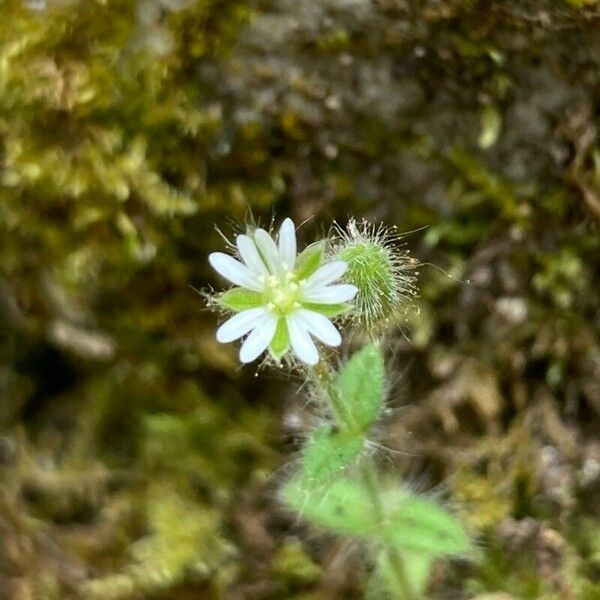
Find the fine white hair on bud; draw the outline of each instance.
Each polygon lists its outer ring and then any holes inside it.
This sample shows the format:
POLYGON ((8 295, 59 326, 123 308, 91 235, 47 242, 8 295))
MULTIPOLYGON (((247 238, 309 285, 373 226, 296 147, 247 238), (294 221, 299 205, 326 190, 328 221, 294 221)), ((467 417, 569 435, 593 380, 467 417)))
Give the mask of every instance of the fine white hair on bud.
POLYGON ((364 220, 358 222, 352 217, 345 228, 337 225, 334 230, 330 259, 342 261, 348 265, 343 279, 359 289, 353 303, 353 309, 348 315, 358 325, 368 330, 382 325, 398 317, 401 308, 408 299, 417 295, 415 284, 416 276, 414 269, 418 266, 418 261, 410 256, 402 237, 394 226, 376 225, 364 220))

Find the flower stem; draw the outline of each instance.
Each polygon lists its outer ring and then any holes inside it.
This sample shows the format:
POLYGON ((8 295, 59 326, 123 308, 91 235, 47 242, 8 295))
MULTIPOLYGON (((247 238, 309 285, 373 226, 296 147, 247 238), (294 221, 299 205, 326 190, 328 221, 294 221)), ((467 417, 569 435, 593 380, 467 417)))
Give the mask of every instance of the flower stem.
MULTIPOLYGON (((357 426, 350 412, 342 399, 331 374, 330 367, 322 360, 313 370, 313 379, 323 394, 324 400, 338 424, 351 431, 357 431, 357 426)), ((360 460, 360 475, 365 489, 369 496, 378 521, 384 526, 386 517, 375 467, 372 460, 360 460)), ((397 549, 392 547, 387 549, 391 569, 401 592, 401 597, 397 600, 418 600, 418 595, 413 589, 408 578, 404 561, 401 554, 397 549)))
MULTIPOLYGON (((380 523, 384 524, 385 520, 385 512, 380 493, 376 474, 372 461, 362 461, 360 467, 360 472, 363 483, 371 500, 375 512, 380 523)), ((392 547, 387 550, 391 568, 402 594, 400 600, 417 600, 418 596, 413 590, 407 575, 405 564, 401 554, 397 549, 392 547)))
POLYGON ((339 424, 352 431, 356 431, 356 424, 341 397, 331 374, 329 366, 322 360, 314 368, 314 379, 317 385, 323 393, 325 402, 335 418, 336 418, 339 424))

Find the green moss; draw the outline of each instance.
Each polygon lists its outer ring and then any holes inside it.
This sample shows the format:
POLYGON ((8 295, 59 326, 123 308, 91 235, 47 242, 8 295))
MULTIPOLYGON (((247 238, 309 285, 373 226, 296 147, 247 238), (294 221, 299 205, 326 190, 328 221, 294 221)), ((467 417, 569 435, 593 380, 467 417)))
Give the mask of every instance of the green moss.
POLYGON ((307 555, 301 544, 297 542, 289 542, 280 548, 274 559, 273 567, 276 576, 285 590, 287 594, 310 587, 317 583, 322 574, 320 567, 307 555))

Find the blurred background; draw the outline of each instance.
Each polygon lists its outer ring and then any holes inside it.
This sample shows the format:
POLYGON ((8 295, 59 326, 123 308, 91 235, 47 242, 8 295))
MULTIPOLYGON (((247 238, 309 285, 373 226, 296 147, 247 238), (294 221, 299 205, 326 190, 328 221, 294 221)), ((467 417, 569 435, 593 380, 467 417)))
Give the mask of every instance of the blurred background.
POLYGON ((406 309, 406 323, 393 342, 391 411, 381 433, 386 467, 424 490, 434 489, 463 516, 478 546, 477 561, 437 565, 430 589, 433 599, 600 599, 600 138, 600 3, 589 0, 0 0, 0 598, 11 600, 213 599, 250 600, 362 598, 367 570, 360 547, 303 526, 276 503, 277 486, 293 462, 310 416, 295 379, 275 371, 238 366, 235 345, 221 346, 214 339, 216 319, 193 288, 223 285, 207 266, 207 253, 224 246, 215 225, 229 235, 249 218, 309 220, 300 233, 304 244, 349 215, 397 226, 422 266, 419 276, 420 298, 406 309))

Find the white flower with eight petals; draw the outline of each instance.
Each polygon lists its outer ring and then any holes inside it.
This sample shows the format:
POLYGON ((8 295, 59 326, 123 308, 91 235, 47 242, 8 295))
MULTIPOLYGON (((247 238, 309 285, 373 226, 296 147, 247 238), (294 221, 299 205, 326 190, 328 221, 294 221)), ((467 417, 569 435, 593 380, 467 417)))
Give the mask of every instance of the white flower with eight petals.
POLYGON ((277 243, 265 229, 258 228, 250 235, 237 235, 236 244, 241 261, 225 253, 217 252, 209 255, 209 262, 218 273, 237 286, 220 295, 216 300, 223 306, 237 313, 220 326, 217 332, 217 340, 222 343, 228 343, 247 335, 240 349, 239 358, 244 363, 252 362, 268 348, 273 357, 278 361, 290 348, 302 362, 313 365, 319 361, 319 354, 312 337, 329 346, 338 346, 341 342, 341 335, 329 319, 346 311, 350 307, 346 303, 354 298, 358 290, 355 285, 334 283, 346 272, 347 262, 341 261, 323 262, 324 242, 313 244, 297 256, 296 233, 294 223, 288 218, 282 222, 277 243))

